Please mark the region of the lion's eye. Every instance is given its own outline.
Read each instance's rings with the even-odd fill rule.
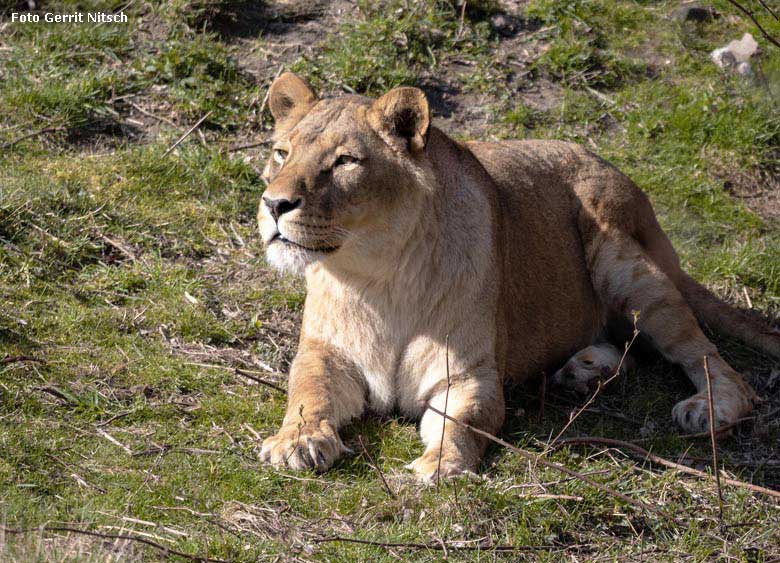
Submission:
[[[359,163],[359,159],[350,155],[346,154],[342,154],[335,160],[334,167],[349,165],[355,165]]]
[[[275,149],[273,152],[273,160],[279,164],[283,164],[288,154],[286,151],[279,149]]]

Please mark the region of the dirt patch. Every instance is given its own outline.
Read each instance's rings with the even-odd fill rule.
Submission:
[[[774,164],[769,164],[749,166],[740,165],[726,160],[721,167],[714,171],[714,175],[722,182],[722,187],[731,197],[740,201],[752,211],[764,218],[774,221],[780,220],[780,163],[780,153]]]

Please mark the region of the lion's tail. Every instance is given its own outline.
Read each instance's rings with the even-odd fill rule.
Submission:
[[[780,359],[780,330],[771,327],[767,321],[756,313],[736,308],[726,303],[686,273],[682,271],[678,286],[700,323],[718,333],[739,340],[772,356]]]

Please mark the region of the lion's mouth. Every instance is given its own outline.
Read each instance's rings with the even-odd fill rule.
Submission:
[[[340,248],[338,246],[320,247],[309,247],[290,240],[284,237],[278,232],[269,240],[269,245],[275,242],[293,246],[312,252],[330,253],[334,252]]]

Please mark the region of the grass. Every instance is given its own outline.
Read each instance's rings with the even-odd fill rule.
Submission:
[[[438,491],[417,486],[402,467],[422,452],[412,420],[364,418],[344,431],[345,442],[355,450],[324,476],[273,471],[257,462],[258,439],[272,434],[283,418],[284,395],[234,373],[237,366],[281,385],[294,353],[304,293],[301,283],[268,270],[255,234],[254,213],[263,188],[259,175],[266,149],[230,151],[231,146],[264,139],[270,122],[262,102],[268,82],[281,64],[298,70],[323,90],[350,90],[375,95],[399,84],[422,85],[457,118],[446,123],[455,136],[560,138],[582,142],[626,171],[647,191],[689,271],[727,297],[776,316],[780,310],[780,238],[771,200],[735,196],[778,189],[780,53],[763,41],[755,82],[723,74],[708,60],[708,52],[751,29],[724,1],[715,5],[725,16],[706,24],[672,23],[673,2],[533,1],[516,19],[519,32],[505,39],[490,25],[498,4],[469,2],[462,22],[458,5],[446,2],[367,2],[331,21],[320,14],[283,23],[287,35],[269,32],[238,36],[211,31],[209,17],[242,8],[239,1],[181,1],[127,6],[127,26],[16,24],[0,21],[0,231],[0,357],[24,356],[35,359],[0,363],[0,518],[9,528],[64,524],[112,533],[151,534],[156,542],[187,553],[229,560],[363,561],[440,560],[442,552],[319,541],[334,536],[406,543],[470,540],[549,547],[532,553],[448,552],[450,561],[579,559],[768,561],[780,556],[780,515],[776,504],[740,489],[725,487],[727,530],[719,529],[716,491],[711,483],[651,468],[613,450],[559,448],[547,457],[635,498],[661,507],[688,523],[688,530],[495,447],[489,449],[480,480],[455,480]],[[687,452],[689,463],[706,466],[707,443],[680,439],[668,416],[674,403],[692,392],[676,369],[648,354],[637,372],[615,383],[566,433],[628,439],[647,435],[646,447],[673,460]],[[32,534],[21,538],[0,533],[0,561],[157,560],[162,554],[140,544],[95,541],[72,534]],[[780,485],[776,459],[780,430],[776,417],[743,429],[720,445],[727,472],[771,487]],[[550,396],[541,422],[535,381],[511,394],[504,439],[537,452],[563,426],[574,403],[570,397]],[[773,364],[741,345],[720,341],[724,353],[777,408],[777,384],[769,385]],[[300,53],[279,46],[307,26],[316,30],[323,43]],[[47,2],[47,11],[119,9],[125,2]],[[358,444],[361,435],[396,495],[391,498]],[[208,111],[202,127],[167,157],[163,152]],[[767,16],[761,23],[778,36],[780,25]],[[541,84],[543,104],[530,95]]]

